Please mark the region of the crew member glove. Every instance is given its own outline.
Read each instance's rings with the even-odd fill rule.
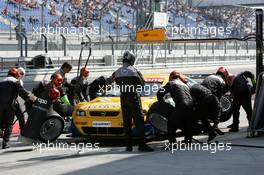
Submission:
[[[38,99],[37,98],[35,95],[31,94],[29,94],[28,97],[30,101],[34,102]]]

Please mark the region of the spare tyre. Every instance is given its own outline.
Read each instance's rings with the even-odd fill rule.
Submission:
[[[41,124],[39,132],[39,140],[43,142],[51,142],[57,139],[61,134],[64,128],[64,122],[62,118],[57,116],[50,116],[48,119]]]

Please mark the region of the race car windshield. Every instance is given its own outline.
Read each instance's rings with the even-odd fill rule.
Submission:
[[[141,89],[142,88],[137,89],[140,94],[140,96],[147,97],[151,97],[156,96],[157,91],[161,88],[161,83],[159,82],[146,82],[144,87]],[[111,88],[102,96],[106,96],[110,97],[108,96],[116,97],[120,96],[120,90],[118,86],[114,86],[113,84],[112,88]]]

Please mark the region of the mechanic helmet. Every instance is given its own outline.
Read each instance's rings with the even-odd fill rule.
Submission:
[[[8,75],[9,76],[11,76],[17,79],[18,79],[20,75],[18,69],[16,68],[11,68],[10,70],[9,68]]]
[[[25,76],[25,72],[26,73],[24,68],[23,67],[19,67],[18,70],[21,77]]]
[[[123,61],[122,59],[123,63],[125,62],[127,62],[131,65],[134,65],[135,61],[135,55],[130,51],[125,51],[123,55]]]
[[[81,68],[80,72],[80,76],[82,76],[86,78],[88,77],[90,72],[88,68],[84,67],[82,68]]]
[[[171,72],[169,76],[169,81],[171,81],[180,77],[181,73],[177,71],[175,71],[175,70]]]
[[[63,80],[64,81],[62,76],[60,75],[62,74],[56,73],[58,74],[54,74],[52,77],[51,81],[54,86],[55,84],[55,87],[59,87],[63,84]]]
[[[224,76],[222,77],[227,80],[227,79],[229,75],[229,73],[227,69],[226,68],[221,66],[221,68],[220,66],[216,72],[217,76],[218,75]]]
[[[48,93],[49,97],[53,100],[57,100],[60,96],[60,93],[58,89],[56,88],[51,88],[49,91],[49,95]]]

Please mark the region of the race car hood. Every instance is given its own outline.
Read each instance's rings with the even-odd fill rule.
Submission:
[[[75,109],[80,109],[85,111],[89,111],[91,110],[95,111],[96,110],[115,111],[119,111],[121,110],[120,97],[97,97],[97,98],[89,102],[83,102],[78,104]],[[157,100],[156,97],[141,97],[142,106],[144,113],[148,108],[149,110],[150,105]]]

